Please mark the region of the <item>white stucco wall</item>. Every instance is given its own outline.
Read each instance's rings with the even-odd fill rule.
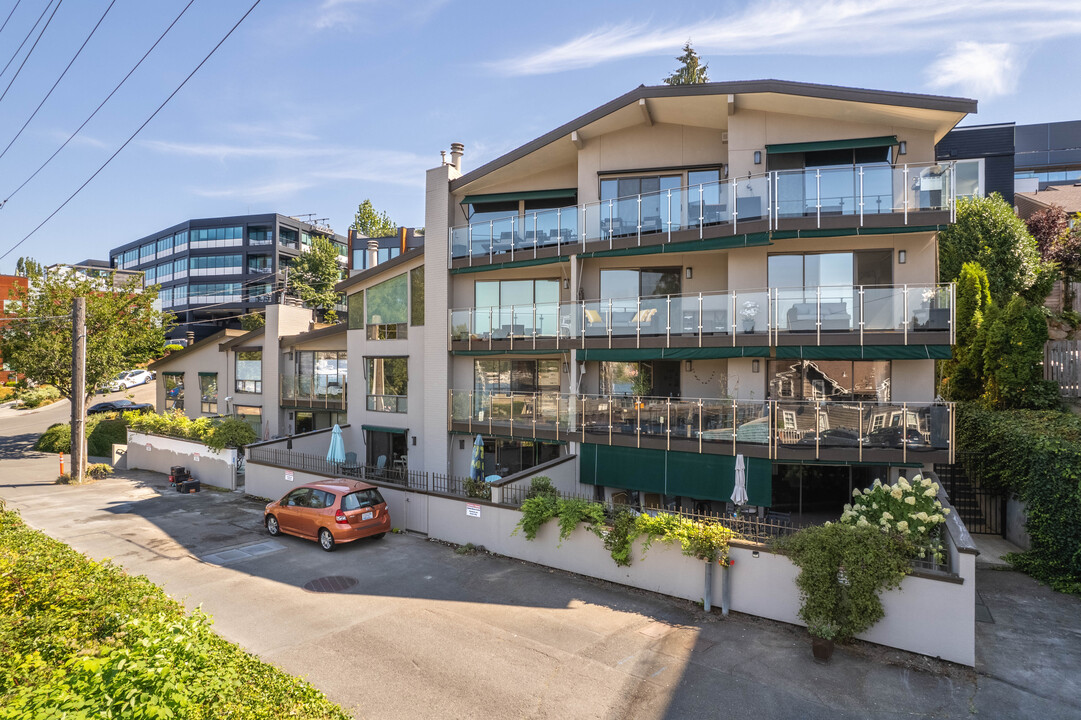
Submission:
[[[236,488],[236,467],[237,449],[228,448],[220,452],[211,450],[201,443],[175,438],[129,431],[126,456],[128,469],[142,469],[167,474],[172,466],[185,466],[193,478],[204,484],[232,490]]]

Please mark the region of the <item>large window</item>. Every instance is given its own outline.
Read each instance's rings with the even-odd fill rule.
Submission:
[[[891,361],[785,360],[770,360],[769,365],[769,399],[780,401],[803,401],[870,402],[888,403],[890,399]]]
[[[681,294],[681,268],[669,268],[615,269],[600,271],[600,295],[601,299],[649,297]]]
[[[893,250],[885,249],[835,253],[781,254],[769,256],[767,266],[769,288],[777,288],[777,317],[781,329],[789,331],[858,331],[862,318],[864,330],[891,329],[899,326],[904,305],[903,292],[892,288]],[[858,285],[863,287],[862,297]]]
[[[364,293],[360,291],[347,296],[348,310],[347,321],[349,330],[360,329],[364,329],[365,326],[363,308],[364,310]]]
[[[248,228],[248,241],[249,245],[264,245],[273,244],[273,227],[253,227]]]
[[[555,335],[558,321],[559,279],[540,279],[536,280],[511,280],[477,281],[475,285],[475,298],[478,311],[475,316],[475,332],[479,334],[490,332],[497,338],[505,338],[511,335],[530,336],[536,328],[537,334]],[[489,313],[481,311],[482,308],[498,308]],[[537,307],[534,313],[534,303]]]
[[[269,273],[273,272],[273,257],[269,255],[249,255],[247,263],[248,271],[252,273]]]
[[[248,423],[255,433],[257,437],[264,437],[262,422],[262,412],[261,407],[239,405],[234,407],[234,416]]]
[[[282,227],[279,231],[279,243],[283,246],[297,249],[299,245],[298,240],[298,230]]]
[[[485,438],[484,443],[484,476],[495,474],[502,477],[523,471],[540,464],[559,458],[559,444],[534,441],[512,440]]]
[[[180,410],[184,410],[184,373],[167,372],[163,374],[163,379],[165,390],[165,410],[171,410],[175,409]]]
[[[408,285],[407,274],[403,273],[367,289],[366,314],[367,336],[369,340],[384,339],[398,339],[406,337],[408,324]]]
[[[236,366],[235,371],[237,392],[261,393],[261,386],[262,354],[261,350],[249,350],[236,352]]]
[[[188,273],[188,258],[178,258],[172,264],[172,271],[175,278],[180,278],[187,277]]]
[[[139,262],[142,263],[155,258],[156,250],[156,244],[152,242],[141,246],[139,250]]]
[[[340,399],[344,396],[348,373],[347,351],[296,351],[295,356],[295,365],[297,388],[297,393],[302,397],[335,398]]]
[[[561,360],[504,360],[475,360],[475,389],[477,393],[496,393],[500,394],[519,393],[558,393],[560,389],[560,372]]]
[[[202,303],[217,303],[240,302],[242,298],[242,292],[241,283],[208,283],[198,284],[192,283],[190,287],[191,302]]]
[[[367,409],[373,411],[407,413],[408,377],[408,357],[371,357],[365,359],[366,365],[367,395]]]
[[[424,326],[424,265],[410,270],[410,324],[414,326]]]
[[[207,228],[190,230],[190,248],[225,247],[243,246],[243,227],[230,227],[226,228]]]
[[[606,178],[600,181],[601,215],[601,230],[614,235],[629,235],[638,233],[640,226],[643,233],[666,230],[670,219],[674,224],[672,229],[678,229],[681,212],[679,189],[682,184],[682,174],[659,176]],[[668,196],[669,190],[674,194],[670,204]]]
[[[243,255],[224,255],[194,256],[190,257],[190,276],[196,276],[238,274],[243,272]]]
[[[678,361],[667,361],[656,360],[637,362],[600,362],[600,394],[641,396],[650,397],[681,397],[680,374],[680,365]]]
[[[177,233],[174,237],[174,250],[177,252],[187,249],[189,241],[189,231],[183,231]]]
[[[890,164],[891,147],[887,146],[878,147],[771,154],[767,158],[767,170],[777,171],[777,194],[778,214],[783,217],[888,213],[893,211],[893,169]]]
[[[156,247],[157,255],[159,258],[172,253],[173,249],[174,237],[171,235],[166,237],[158,239],[156,243]]]
[[[216,415],[218,411],[217,373],[199,373],[200,390],[201,400],[201,412],[204,414],[212,414]]]

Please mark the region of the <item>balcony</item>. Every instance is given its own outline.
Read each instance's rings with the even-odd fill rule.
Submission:
[[[600,201],[595,203],[538,211],[454,227],[448,233],[452,268],[568,255],[710,239],[772,231],[829,230],[934,225],[952,222],[955,208],[953,163],[897,166],[877,165],[774,171],[765,174]]]
[[[399,413],[408,413],[408,407],[407,396],[401,395],[382,395],[370,394],[366,396],[366,406],[368,411],[378,412]]]
[[[779,461],[820,461],[882,463],[954,462],[954,406],[950,403],[893,403],[822,401],[763,401],[537,393],[509,394],[461,390],[450,390],[450,431],[506,436],[727,455],[741,454]]]
[[[954,284],[928,284],[892,286],[842,286],[762,289],[479,308],[453,309],[448,313],[451,351],[532,349],[705,347],[841,345],[951,345],[954,341]]]
[[[338,380],[337,376],[317,375],[284,375],[280,376],[280,401],[283,406],[302,408],[341,410],[347,410],[347,379]]]

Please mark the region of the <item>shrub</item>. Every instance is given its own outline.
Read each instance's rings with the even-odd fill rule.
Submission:
[[[246,422],[240,418],[232,417],[225,419],[214,425],[206,440],[206,444],[211,450],[220,451],[227,447],[238,448],[254,442],[257,438],[254,429]]]
[[[809,527],[777,542],[800,570],[796,582],[802,601],[799,617],[806,623],[810,632],[819,637],[842,640],[850,638],[868,629],[885,615],[879,597],[882,591],[899,585],[909,570],[910,547],[896,533],[885,533],[872,525],[827,524]]]
[[[939,485],[917,473],[910,482],[902,477],[893,485],[883,484],[877,478],[871,488],[864,490],[854,489],[854,503],[845,505],[840,519],[840,523],[861,527],[878,527],[882,532],[900,535],[913,546],[915,555],[921,558],[931,557],[937,563],[944,563],[944,551],[941,542],[941,527],[950,511],[937,498]]]
[[[88,466],[86,472],[87,476],[96,479],[102,479],[113,474],[114,470],[109,464],[103,463],[96,463]]]
[[[1078,479],[1081,462],[1081,417],[1065,412],[1020,410],[992,411],[970,403],[959,406],[956,423],[957,444],[970,477],[977,478],[983,488],[1013,493],[1026,504],[1026,529],[1031,541],[1031,550],[1009,556],[1015,566],[1059,591],[1081,594],[1081,484]]]
[[[212,632],[210,619],[199,610],[187,616],[183,607],[143,576],[132,576],[111,562],[95,562],[40,532],[29,529],[15,512],[4,511],[0,505],[0,645],[5,650],[0,665],[0,720],[34,717],[111,718],[185,718],[189,720],[279,718],[346,720],[347,715],[312,686],[269,665]]]
[[[113,444],[126,444],[126,420],[100,415],[89,417],[86,424],[87,446],[87,455],[106,457],[111,455]],[[50,426],[36,441],[33,449],[43,452],[58,453],[71,453],[71,433],[70,422]]]
[[[6,385],[4,386],[0,386],[0,402],[5,401],[13,397],[15,393],[14,388]]]
[[[465,490],[467,497],[487,500],[491,499],[492,492],[490,484],[482,479],[467,478],[464,483]]]
[[[60,392],[54,386],[43,386],[25,392],[21,394],[20,398],[24,406],[31,409],[52,403],[60,398]]]
[[[526,494],[526,499],[541,496],[546,496],[558,498],[560,494],[558,490],[553,484],[550,478],[546,476],[539,476],[532,478],[530,487]]]
[[[178,351],[184,349],[184,346],[175,343],[171,343],[164,346],[164,350],[166,353]]]
[[[51,426],[38,438],[33,447],[35,451],[54,453],[70,453],[70,438],[71,432],[69,423],[58,423]]]

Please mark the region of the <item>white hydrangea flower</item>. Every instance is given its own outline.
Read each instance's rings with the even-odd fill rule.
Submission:
[[[894,487],[890,494],[893,498],[898,500],[902,499],[903,495],[903,490],[899,487]]]
[[[845,503],[843,507],[843,511],[849,511],[852,509],[852,505],[848,503]]]
[[[878,509],[878,505],[877,502],[873,502],[872,505],[872,509]]]
[[[949,515],[950,513],[950,509],[948,508],[944,508],[943,507],[942,512],[945,515]]]
[[[944,522],[944,517],[940,514],[935,514],[930,516],[929,520],[934,523],[938,524]]]
[[[887,512],[885,512],[881,515],[883,519],[888,521],[894,519],[891,513]]]
[[[853,491],[853,496],[856,497],[860,497],[862,493],[860,489],[856,487]]]
[[[917,529],[921,534],[926,532],[926,527],[922,525],[919,525]]]
[[[860,516],[859,520],[857,522],[857,527],[866,527],[871,525],[864,516]]]
[[[925,483],[925,480],[919,472],[912,479],[912,485],[920,485]]]
[[[923,522],[928,522],[928,514],[923,511],[918,512],[914,515],[918,519]]]
[[[872,489],[873,488],[878,488],[882,486],[882,484],[881,480],[876,478],[873,483]]]
[[[915,505],[916,504],[916,500],[915,496],[909,495],[904,498],[904,502],[907,504],[911,505]]]
[[[922,494],[926,497],[934,497],[937,495],[937,491],[932,487],[925,489]]]
[[[904,477],[900,477],[896,483],[896,487],[900,488],[904,491],[909,491],[913,488]]]
[[[942,508],[942,505],[940,501],[936,500],[934,502],[934,506],[936,509],[941,508]]]
[[[897,529],[901,532],[907,534],[909,531],[909,527],[907,522],[902,520],[897,523]]]

